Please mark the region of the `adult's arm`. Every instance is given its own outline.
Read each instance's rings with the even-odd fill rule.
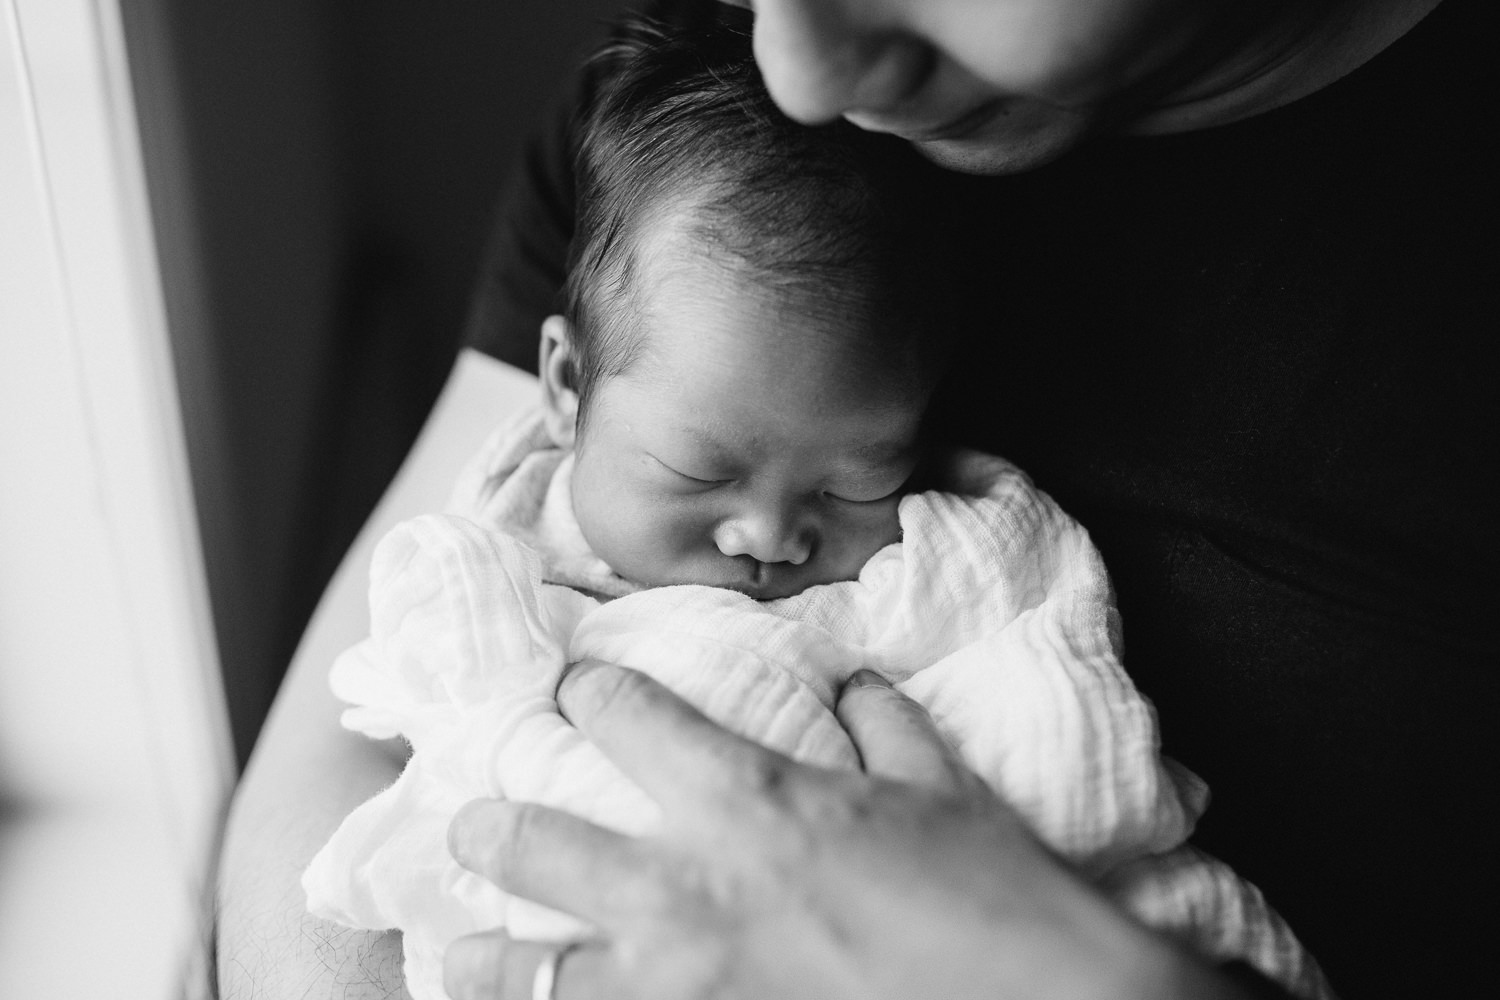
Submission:
[[[837,714],[860,750],[864,772],[838,772],[807,766],[724,731],[644,674],[597,661],[575,667],[558,696],[566,715],[664,808],[665,830],[657,837],[635,840],[540,805],[480,800],[461,811],[450,830],[451,845],[459,861],[510,891],[582,917],[601,930],[599,940],[568,950],[558,966],[556,1000],[687,1000],[983,998],[1243,998],[1281,995],[1260,979],[1229,974],[1127,917],[1047,851],[1012,811],[950,753],[924,710],[872,675],[845,690]],[[444,981],[454,1000],[524,1000],[552,946],[512,941],[499,931],[461,939],[448,952]]]
[[[340,566],[307,629],[238,788],[229,817],[220,873],[217,962],[223,1000],[338,996],[347,1000],[403,997],[400,938],[395,934],[358,932],[309,916],[300,885],[300,873],[346,814],[394,779],[406,754],[400,743],[378,744],[338,726],[341,707],[328,688],[327,676],[333,657],[369,632],[365,597],[370,556],[378,539],[400,519],[442,507],[457,469],[508,411],[535,398],[534,380],[477,352],[466,351],[459,359],[445,389],[409,457]]]

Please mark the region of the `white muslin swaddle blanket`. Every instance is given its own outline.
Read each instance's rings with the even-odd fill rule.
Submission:
[[[413,752],[397,782],[350,813],[302,878],[311,912],[353,927],[403,931],[408,989],[416,1000],[442,1000],[442,951],[458,936],[502,925],[515,937],[558,940],[585,936],[589,928],[568,917],[508,895],[454,863],[446,848],[447,824],[464,802],[486,796],[541,802],[631,834],[649,834],[661,821],[656,805],[559,714],[553,695],[565,663],[592,656],[646,671],[724,726],[796,758],[829,767],[857,768],[858,755],[831,711],[839,687],[855,670],[872,668],[925,706],[965,761],[1023,815],[1038,835],[1141,920],[1180,935],[1211,957],[1243,959],[1302,997],[1329,996],[1316,965],[1254,887],[1185,843],[1208,795],[1200,780],[1160,755],[1153,711],[1120,668],[1118,619],[1104,567],[1086,532],[1012,465],[974,452],[955,457],[944,492],[913,493],[899,504],[902,539],[873,556],[856,581],[819,586],[780,601],[758,602],[735,592],[697,586],[636,589],[592,555],[573,521],[568,490],[573,458],[550,445],[534,412],[498,430],[461,476],[448,512],[399,525],[380,543],[370,574],[371,635],[335,661],[331,685],[349,707],[343,725],[376,738],[404,737]]]

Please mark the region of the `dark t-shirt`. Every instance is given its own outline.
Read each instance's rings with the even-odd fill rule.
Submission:
[[[962,264],[960,357],[940,399],[946,436],[1013,459],[1093,533],[1115,582],[1124,623],[1126,667],[1158,708],[1165,750],[1205,777],[1215,798],[1194,840],[1256,882],[1318,957],[1344,997],[1448,995],[1484,982],[1500,887],[1497,828],[1483,816],[1500,762],[1500,518],[1495,517],[1500,440],[1492,341],[1500,330],[1496,233],[1495,71],[1487,3],[1450,0],[1374,61],[1315,95],[1242,123],[1175,136],[1103,139],[1029,175],[974,179],[929,168],[917,174]],[[539,324],[560,284],[573,204],[563,117],[533,151],[497,227],[469,341],[503,360],[534,368]]]

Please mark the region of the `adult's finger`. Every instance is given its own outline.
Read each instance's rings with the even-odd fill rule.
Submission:
[[[626,926],[671,906],[672,873],[678,870],[680,862],[664,860],[662,853],[666,848],[605,829],[568,813],[535,804],[482,799],[464,805],[449,824],[449,849],[459,863],[511,893],[573,915],[607,930]]]
[[[456,939],[444,954],[444,989],[452,1000],[532,1000],[540,967],[555,960],[550,996],[556,1000],[594,1000],[628,996],[620,989],[609,949],[600,943],[566,944],[514,940],[503,931],[495,930]]]
[[[744,789],[777,784],[766,779],[771,772],[780,773],[790,762],[783,756],[724,729],[649,676],[615,664],[591,660],[574,664],[563,678],[557,698],[565,716],[599,746],[607,756],[670,813],[682,805],[688,818],[716,805],[732,807],[742,799]]]
[[[940,790],[959,791],[978,787],[980,781],[959,759],[940,734],[931,717],[921,705],[897,691],[883,678],[868,669],[855,674],[845,686],[836,705],[836,715],[858,750],[867,773]]]

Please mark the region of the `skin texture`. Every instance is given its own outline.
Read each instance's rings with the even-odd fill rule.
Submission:
[[[642,276],[643,341],[639,355],[626,371],[597,385],[582,434],[577,433],[578,400],[567,382],[572,336],[561,316],[547,320],[542,361],[550,428],[557,443],[576,446],[573,510],[590,548],[623,577],[649,586],[694,583],[737,589],[761,600],[789,596],[816,584],[852,579],[875,552],[900,538],[896,505],[917,461],[919,432],[926,397],[833,321],[819,316],[815,304],[763,289],[712,258],[685,246],[650,256],[655,277]]]

